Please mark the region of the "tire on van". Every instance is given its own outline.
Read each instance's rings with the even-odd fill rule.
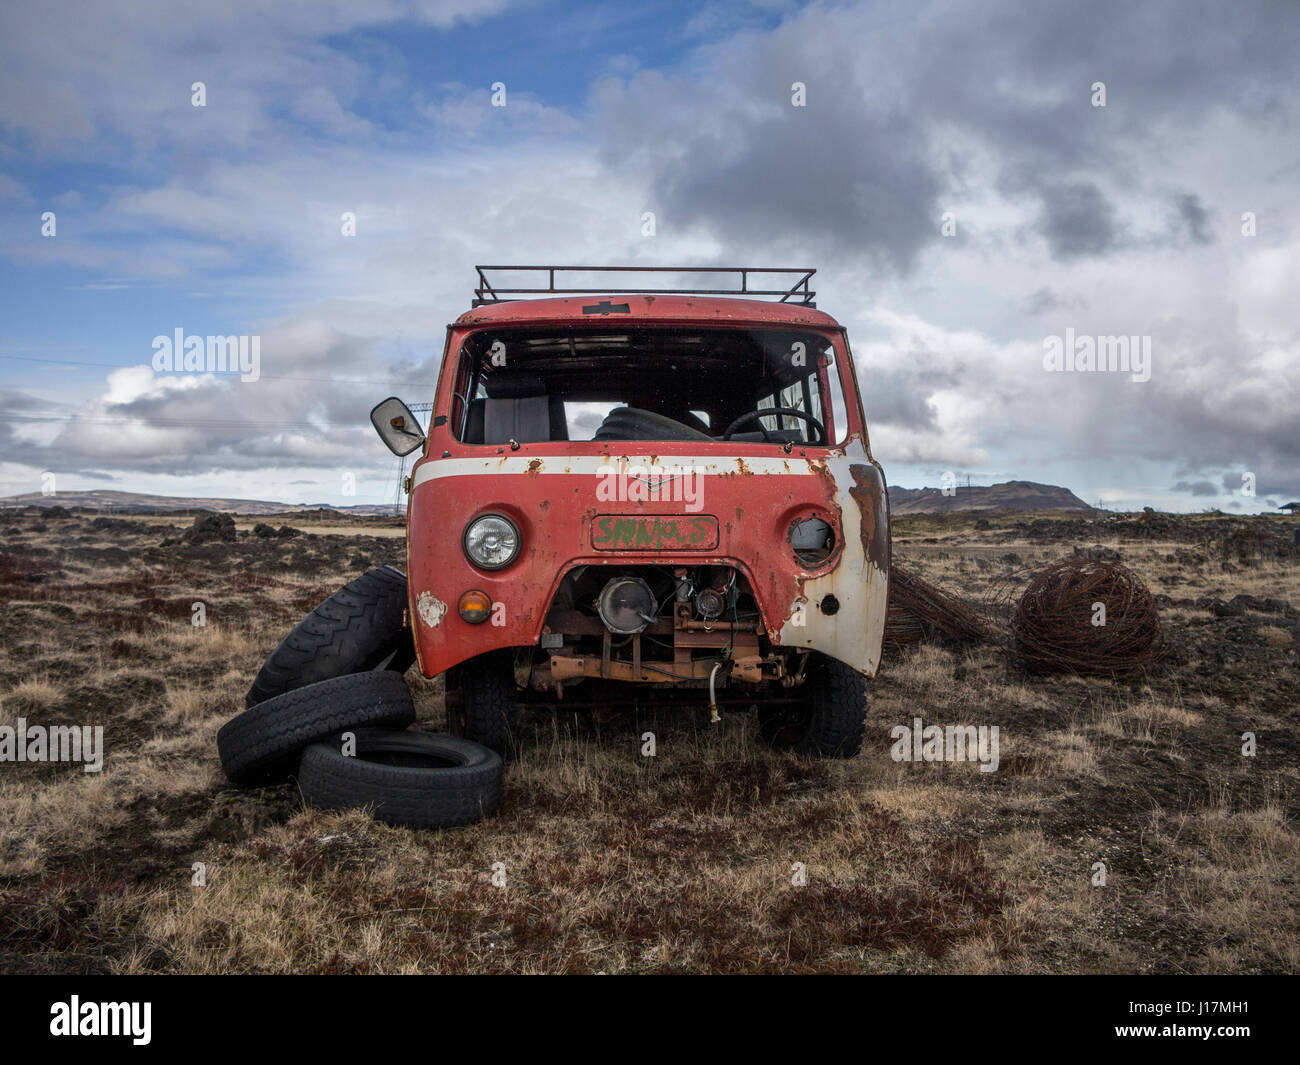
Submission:
[[[807,666],[802,701],[791,707],[777,706],[759,709],[760,733],[764,742],[778,749],[816,757],[852,757],[859,753],[864,739],[867,694],[865,680],[856,670],[829,656],[812,651]]]

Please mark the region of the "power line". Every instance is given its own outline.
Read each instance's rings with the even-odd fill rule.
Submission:
[[[405,476],[406,463],[408,456],[398,456],[397,475],[394,496],[394,505],[400,509],[404,509],[402,498],[402,489]],[[429,402],[408,404],[408,408],[414,414],[430,414],[433,409],[433,404]],[[425,418],[425,431],[427,435],[427,423],[429,419]]]
[[[431,382],[427,379],[418,381],[414,380],[331,378],[289,375],[259,374],[258,380],[275,380],[313,382],[336,384],[368,384],[383,385],[387,387],[398,386],[428,386]],[[54,365],[63,365],[87,367],[115,370],[125,369],[131,367],[99,362],[52,359],[10,355],[0,355],[0,359]],[[237,377],[241,371],[231,371],[201,371],[212,376],[223,377]]]
[[[82,423],[129,426],[142,424],[162,428],[180,428],[196,426],[220,430],[224,429],[232,431],[265,427],[275,427],[285,430],[316,432],[326,428],[363,428],[365,423],[360,421],[293,422],[278,420],[251,420],[184,418],[167,418],[144,416],[123,416],[117,417],[75,414],[64,415],[38,415],[0,414],[0,422],[45,423]]]

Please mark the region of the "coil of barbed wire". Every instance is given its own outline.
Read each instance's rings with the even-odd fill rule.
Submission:
[[[1043,673],[1061,672],[1120,675],[1138,671],[1152,660],[1161,638],[1157,605],[1146,585],[1129,569],[1116,563],[1097,559],[1080,558],[1059,561],[1034,575],[1011,611],[1010,624],[1013,654],[1024,668]]]

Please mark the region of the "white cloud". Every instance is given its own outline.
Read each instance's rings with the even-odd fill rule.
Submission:
[[[371,394],[353,384],[277,380],[293,376],[376,381],[420,379],[431,393],[445,324],[467,307],[473,262],[817,262],[821,306],[850,326],[876,453],[902,473],[938,468],[1003,470],[1126,498],[1173,484],[1173,470],[1249,468],[1294,496],[1300,444],[1294,432],[1300,237],[1291,190],[1300,152],[1278,135],[1297,105],[1296,89],[1279,78],[1247,91],[1259,73],[1226,61],[1249,54],[1249,27],[1227,34],[1202,108],[1191,103],[1199,62],[1175,41],[1169,59],[1132,67],[1134,43],[1066,4],[999,29],[998,13],[938,3],[920,17],[902,10],[808,6],[768,33],[706,10],[697,23],[729,34],[661,70],[611,56],[580,115],[556,107],[507,77],[508,108],[491,109],[486,88],[450,83],[410,96],[403,120],[380,123],[363,104],[404,90],[334,37],[403,16],[437,25],[486,16],[500,4],[262,4],[243,1],[181,13],[165,3],[89,8],[73,20],[61,4],[1,15],[0,123],[54,158],[75,159],[112,142],[132,180],[67,204],[57,241],[40,240],[34,228],[4,234],[5,253],[24,264],[92,268],[110,279],[179,278],[209,294],[229,333],[262,332],[265,382],[256,389],[192,377],[183,386],[115,373],[85,413],[93,418],[173,416],[191,423],[128,430],[87,420],[59,438],[63,455],[77,468],[107,464],[153,478],[220,477],[226,468],[277,483],[287,461],[309,479],[341,460],[386,466],[364,420]],[[1151,334],[1156,354],[1151,382],[1043,373],[1041,340],[1068,328],[1096,335]],[[1112,82],[1111,107],[1098,113],[1075,98],[1103,58],[1129,75]],[[1057,66],[1030,61],[1040,43],[1071,35],[1078,47]],[[233,409],[261,426],[243,438],[216,427]],[[1192,194],[1204,216],[1202,241],[1177,206]],[[809,82],[809,108],[791,112],[789,83]],[[959,237],[938,237],[940,211],[956,212]],[[647,241],[639,233],[641,211],[655,210],[659,235]],[[191,81],[208,82],[208,108],[189,107]],[[1259,236],[1240,236],[1240,211],[1258,212]],[[18,181],[0,176],[0,200],[24,194]],[[1053,194],[1069,208],[1064,219],[1042,216]],[[142,342],[180,324],[141,323]],[[341,212],[356,213],[357,236],[340,234]],[[1059,255],[1095,239],[1104,254]]]

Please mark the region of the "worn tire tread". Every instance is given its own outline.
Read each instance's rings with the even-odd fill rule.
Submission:
[[[233,783],[248,785],[272,783],[289,777],[303,748],[339,732],[365,726],[406,727],[416,719],[413,701],[403,676],[393,672],[381,671],[350,674],[294,689],[248,708],[222,726],[216,738],[224,772]]]
[[[499,804],[503,761],[496,752],[465,739],[425,732],[388,732],[370,729],[357,732],[357,756],[343,756],[335,744],[324,742],[312,744],[302,754],[297,781],[304,798],[310,805],[325,809],[365,808],[384,823],[420,828],[445,828],[472,824],[496,813]],[[367,760],[363,754],[384,748],[466,758],[466,764],[450,767],[415,767],[395,766]]]
[[[387,566],[367,571],[322,602],[298,624],[270,654],[256,676],[246,696],[245,705],[251,707],[277,695],[336,676],[373,669],[391,655],[395,672],[405,672],[414,657],[410,630],[403,625],[408,600],[406,575],[394,568]]]
[[[516,753],[519,736],[519,707],[513,672],[513,651],[503,650],[481,655],[462,664],[457,674],[462,694],[465,723],[465,738],[485,746],[507,759]]]
[[[852,758],[859,753],[864,739],[867,695],[865,681],[859,673],[840,661],[823,655],[811,680],[812,713],[807,731],[793,749],[796,753],[822,757]]]

